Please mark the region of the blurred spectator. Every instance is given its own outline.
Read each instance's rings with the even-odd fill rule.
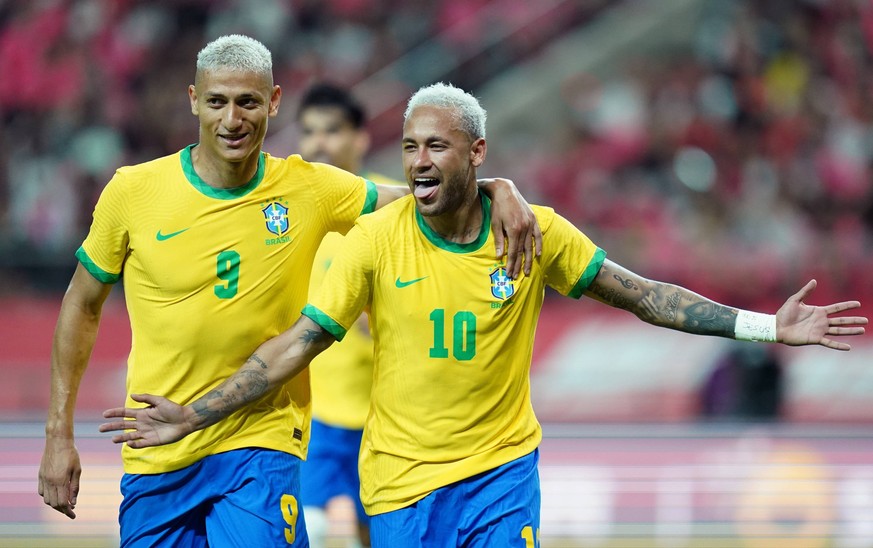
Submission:
[[[790,2],[706,1],[690,48],[663,57],[643,51],[634,59],[614,59],[610,79],[569,73],[561,87],[567,110],[566,123],[522,147],[526,154],[496,155],[491,168],[523,182],[532,200],[553,205],[628,266],[690,287],[740,307],[789,291],[810,276],[820,277],[819,299],[839,300],[835,292],[873,298],[873,286],[862,283],[873,264],[873,96],[873,3],[850,0],[799,0]],[[610,1],[573,2],[373,0],[181,0],[177,1],[17,0],[0,5],[0,219],[0,278],[26,263],[38,269],[74,265],[71,253],[84,236],[95,197],[116,167],[173,152],[196,140],[184,91],[193,77],[189,67],[199,44],[220,33],[239,32],[254,35],[273,48],[276,79],[292,103],[312,81],[324,79],[370,91],[361,97],[372,114],[374,147],[395,143],[402,100],[425,79],[441,78],[473,90],[567,32],[574,31]],[[294,150],[294,130],[280,131],[275,150]],[[760,284],[737,283],[747,272],[756,272]],[[27,278],[69,279],[37,272]],[[293,124],[282,116],[273,127]],[[715,274],[699,277],[697,269]]]
[[[700,390],[701,416],[708,419],[749,420],[778,420],[781,415],[784,390],[784,377],[779,357],[773,349],[765,345],[751,343],[731,342],[725,352],[720,356]]]

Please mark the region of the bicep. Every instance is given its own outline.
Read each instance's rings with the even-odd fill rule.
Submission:
[[[306,315],[301,315],[295,323],[284,332],[262,344],[250,358],[247,362],[254,362],[253,367],[268,370],[268,377],[273,381],[278,380],[285,381],[298,373],[309,364],[312,359],[331,345],[336,340],[329,332]]]
[[[64,307],[74,307],[82,313],[91,316],[99,317],[103,304],[111,291],[112,284],[103,283],[94,277],[80,262],[76,269],[63,299]]]

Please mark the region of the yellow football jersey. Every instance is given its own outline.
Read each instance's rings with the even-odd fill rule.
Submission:
[[[483,197],[484,229],[475,243],[459,244],[445,241],[430,229],[418,213],[411,195],[359,220],[347,237],[341,253],[335,259],[321,289],[310,301],[303,312],[340,339],[351,329],[362,309],[369,305],[375,348],[375,360],[371,410],[367,420],[360,455],[361,498],[369,514],[374,515],[409,506],[433,490],[499,466],[534,451],[542,437],[530,400],[529,374],[536,323],[547,285],[566,295],[579,298],[598,272],[606,255],[582,233],[550,208],[533,207],[543,233],[543,253],[534,263],[531,274],[512,281],[506,276],[505,263],[495,261],[488,200]]]
[[[316,357],[309,368],[312,394],[312,417],[324,423],[349,429],[363,429],[369,408],[373,366],[373,345],[366,316],[363,316],[346,335],[342,342],[336,343]],[[321,284],[329,266],[342,245],[343,237],[340,233],[329,233],[325,237],[316,255],[310,282],[310,295],[314,295]],[[364,176],[375,184],[397,186],[406,184],[374,173],[368,173]]]
[[[210,188],[194,171],[190,151],[193,145],[175,154],[139,165],[120,168],[101,194],[88,236],[77,253],[80,262],[99,280],[109,284],[122,277],[132,332],[132,348],[128,359],[127,393],[157,393],[182,404],[193,402],[235,372],[259,344],[288,328],[298,316],[306,297],[313,258],[324,234],[330,231],[347,231],[360,213],[374,210],[378,193],[372,183],[329,165],[307,163],[296,155],[283,159],[262,153],[256,175],[244,186],[226,190]],[[160,473],[182,468],[208,455],[245,447],[261,447],[285,451],[305,459],[309,433],[310,396],[308,375],[299,375],[270,397],[174,444],[144,449],[123,448],[124,470],[129,473]],[[128,397],[125,404],[131,407],[143,406]]]

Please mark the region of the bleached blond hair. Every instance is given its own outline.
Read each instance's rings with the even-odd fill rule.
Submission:
[[[272,81],[272,56],[270,51],[260,42],[250,37],[237,34],[232,34],[220,37],[208,43],[197,55],[196,70],[198,75],[203,72],[221,68],[253,73],[266,76]]]
[[[450,84],[439,82],[419,89],[409,100],[404,115],[404,122],[408,119],[414,109],[423,106],[447,107],[455,109],[458,122],[461,130],[466,132],[472,139],[485,138],[487,113],[474,96],[467,92]]]

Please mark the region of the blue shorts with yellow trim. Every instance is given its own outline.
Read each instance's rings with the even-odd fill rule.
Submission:
[[[121,481],[122,500],[119,516],[122,548],[157,547],[215,548],[249,546],[287,546],[295,548],[308,548],[309,544],[299,499],[299,477],[301,460],[296,456],[278,451],[256,448],[248,448],[212,455],[180,470],[159,474],[125,474]]]
[[[410,506],[394,511],[371,516],[370,531],[372,546],[376,548],[454,548],[460,546],[475,548],[505,547],[538,548],[541,499],[540,484],[537,467],[539,455],[536,451],[494,469],[438,489]]]

